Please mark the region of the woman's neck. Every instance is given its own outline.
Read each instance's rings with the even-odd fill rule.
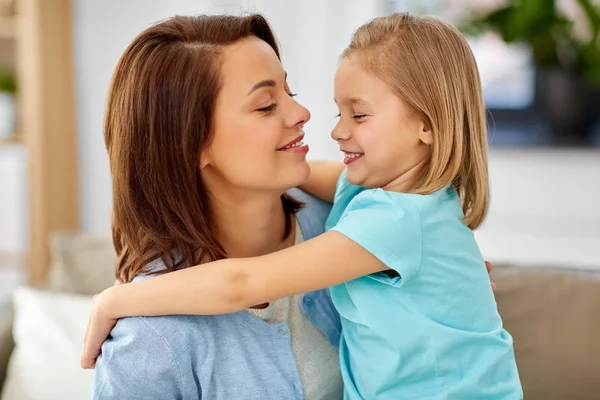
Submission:
[[[245,191],[234,192],[230,191],[217,191],[211,190],[210,200],[212,217],[215,228],[215,234],[219,242],[223,247],[228,257],[236,258],[257,256],[267,254],[292,245],[295,230],[291,228],[291,234],[286,237],[286,217],[280,194],[272,193],[249,193]]]

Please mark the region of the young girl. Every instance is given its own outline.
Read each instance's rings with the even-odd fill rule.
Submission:
[[[477,67],[468,44],[454,27],[435,19],[396,14],[374,20],[357,29],[335,75],[335,100],[340,110],[339,121],[331,135],[345,155],[346,168],[341,174],[335,163],[313,163],[314,172],[303,188],[335,203],[324,234],[293,247],[260,257],[221,260],[138,282],[115,286],[99,295],[90,323],[86,346],[98,347],[119,317],[177,314],[215,314],[235,312],[287,296],[329,287],[343,324],[339,354],[347,399],[519,399],[522,395],[511,338],[502,325],[483,260],[471,231],[481,224],[487,212],[489,198],[486,153],[485,113]]]

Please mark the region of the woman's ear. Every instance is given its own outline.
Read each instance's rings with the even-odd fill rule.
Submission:
[[[206,151],[201,154],[200,159],[199,165],[200,169],[202,169],[206,167],[206,166],[210,164],[210,158],[208,154],[208,151]]]

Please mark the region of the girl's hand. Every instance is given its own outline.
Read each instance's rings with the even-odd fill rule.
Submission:
[[[103,291],[100,295],[94,296],[93,305],[84,340],[84,350],[81,359],[81,367],[85,369],[93,369],[95,366],[96,360],[101,351],[101,347],[103,343],[109,335],[111,331],[117,323],[116,319],[108,318],[103,308]]]
[[[488,272],[488,274],[492,272],[493,267],[492,263],[488,261],[485,261],[486,268]],[[491,285],[492,285],[492,289],[495,295],[496,291],[496,284],[492,282]]]

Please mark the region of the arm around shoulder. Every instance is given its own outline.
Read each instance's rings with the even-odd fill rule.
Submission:
[[[121,318],[125,316],[151,316],[177,314],[192,315],[210,315],[236,312],[252,306],[292,295],[310,292],[345,282],[361,276],[387,269],[388,268],[367,250],[339,232],[328,232],[302,243],[264,256],[238,259],[225,259],[177,271],[151,279],[112,287],[106,297],[106,310],[112,310],[111,318]]]

